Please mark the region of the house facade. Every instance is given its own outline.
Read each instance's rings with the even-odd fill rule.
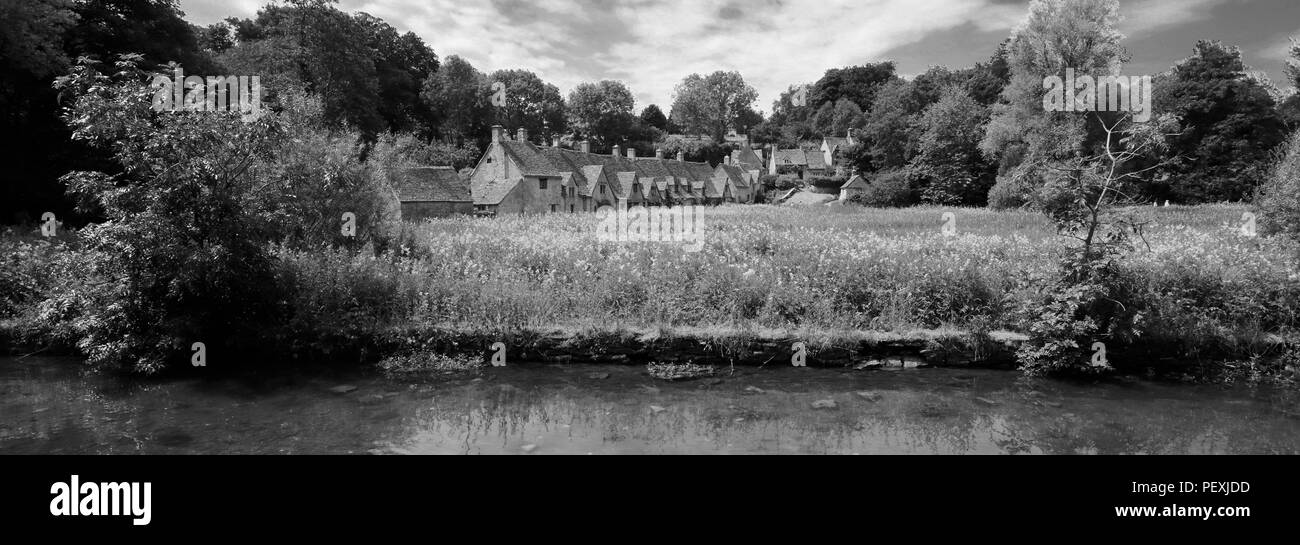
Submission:
[[[845,137],[841,138],[837,137],[824,137],[821,147],[824,162],[835,175],[842,176],[849,172],[851,167],[847,158],[844,152],[850,147],[857,144],[858,140],[854,137],[853,130],[849,129]]]
[[[533,144],[523,128],[512,139],[501,126],[493,126],[490,145],[471,175],[469,184],[476,213],[497,215],[593,212],[603,206],[670,206],[738,202],[752,194],[753,176],[748,177],[738,167],[735,172],[713,168],[706,163],[686,162],[680,152],[675,160],[665,159],[661,150],[652,157],[638,157],[635,149],[623,150],[616,145],[610,154],[591,154],[588,142],[579,143],[576,150],[562,148],[557,137],[549,146]]]
[[[855,196],[859,196],[865,194],[868,184],[864,178],[860,175],[854,174],[847,182],[840,187],[840,195],[839,200],[844,203]]]
[[[822,152],[800,149],[775,149],[772,154],[768,166],[768,173],[772,175],[792,175],[801,180],[829,175]]]
[[[459,174],[451,167],[418,167],[397,170],[389,174],[389,180],[396,196],[401,221],[421,221],[426,219],[473,213],[474,207],[470,189],[460,178]]]

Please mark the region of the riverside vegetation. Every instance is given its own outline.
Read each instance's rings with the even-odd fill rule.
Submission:
[[[1195,363],[1213,379],[1295,378],[1300,301],[1296,225],[1300,225],[1300,140],[1292,142],[1253,204],[1152,208],[1108,197],[1133,171],[1110,177],[1102,159],[1065,160],[1057,150],[1035,150],[1016,176],[1045,182],[1018,193],[1025,206],[1008,210],[949,207],[808,209],[764,206],[722,207],[705,211],[704,251],[691,252],[671,243],[601,242],[596,215],[442,219],[411,226],[393,222],[384,204],[386,172],[429,154],[405,135],[383,135],[365,146],[358,134],[325,123],[320,99],[287,87],[269,99],[264,116],[250,122],[232,114],[155,113],[139,56],[125,55],[109,70],[85,60],[56,82],[65,99],[64,119],[79,142],[112,155],[112,172],[74,171],[62,179],[84,211],[104,220],[48,240],[13,230],[0,239],[0,310],[5,340],[39,350],[71,349],[99,368],[155,372],[188,364],[192,343],[204,342],[213,361],[268,361],[289,356],[313,360],[384,361],[390,373],[418,371],[425,352],[477,351],[437,332],[455,331],[483,341],[524,331],[568,330],[610,344],[630,330],[656,330],[668,338],[688,332],[721,352],[739,354],[754,337],[807,338],[811,352],[868,331],[913,335],[917,331],[956,331],[978,343],[998,329],[1029,334],[1019,358],[1025,373],[1088,373],[1092,343],[1107,342],[1117,369],[1157,360]],[[355,237],[342,236],[337,219],[346,211],[358,219]],[[443,358],[438,365],[452,372],[475,368],[469,361]],[[1245,213],[1257,213],[1260,231],[1251,233]],[[1109,137],[1096,156],[1115,155]],[[944,230],[950,212],[956,231]]]

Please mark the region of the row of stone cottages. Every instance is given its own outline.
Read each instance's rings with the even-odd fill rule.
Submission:
[[[548,146],[539,146],[530,141],[526,130],[520,128],[513,139],[501,126],[492,127],[491,144],[465,184],[451,167],[424,167],[402,170],[392,178],[403,221],[413,221],[456,214],[533,214],[591,212],[602,206],[665,206],[756,202],[763,189],[759,181],[765,169],[769,174],[797,174],[800,178],[826,174],[827,163],[840,163],[839,152],[853,138],[826,138],[820,151],[775,150],[765,162],[763,150],[744,145],[714,168],[705,163],[685,161],[680,151],[675,159],[665,159],[661,150],[652,157],[639,157],[632,147],[623,152],[617,145],[610,154],[591,154],[588,142],[580,142],[576,151],[560,147],[558,137]]]

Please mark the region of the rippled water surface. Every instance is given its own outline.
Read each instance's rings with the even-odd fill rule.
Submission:
[[[672,383],[653,380],[639,367],[523,365],[485,371],[480,379],[394,380],[369,372],[318,371],[225,378],[134,380],[88,374],[74,360],[35,358],[0,360],[0,453],[262,453],[453,454],[790,453],[808,454],[953,453],[1300,453],[1300,406],[1293,391],[1133,382],[1094,384],[1022,379],[1014,372],[975,370],[846,371],[802,368],[745,369],[718,379]]]

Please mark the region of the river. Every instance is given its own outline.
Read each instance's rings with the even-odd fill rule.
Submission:
[[[1083,383],[1023,378],[1009,371],[929,369],[854,371],[785,367],[741,370],[717,379],[667,383],[650,378],[640,366],[524,365],[491,369],[476,378],[397,380],[366,370],[277,371],[218,378],[132,379],[89,373],[73,359],[31,357],[23,359],[0,358],[0,454],[183,454],[628,454],[655,453],[752,454],[1295,454],[1300,451],[1300,398],[1286,390],[1126,381]]]

